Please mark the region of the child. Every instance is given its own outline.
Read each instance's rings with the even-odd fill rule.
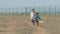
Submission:
[[[35,26],[35,22],[34,18],[35,14],[35,10],[33,8],[32,11],[30,15],[31,15],[31,19],[33,26]]]
[[[41,20],[41,19],[38,14],[38,12],[37,12],[35,17],[35,21],[38,28],[39,24],[39,20]]]

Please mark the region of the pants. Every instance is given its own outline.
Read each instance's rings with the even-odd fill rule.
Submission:
[[[35,20],[32,19],[32,24],[35,25]]]

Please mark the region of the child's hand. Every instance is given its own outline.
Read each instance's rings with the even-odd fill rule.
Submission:
[[[40,20],[42,19],[40,18],[39,18]]]
[[[41,20],[41,19],[40,18],[40,20]]]

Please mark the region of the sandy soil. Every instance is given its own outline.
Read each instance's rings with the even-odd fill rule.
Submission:
[[[31,23],[30,19],[29,21],[29,16],[0,16],[0,34],[59,34],[60,32],[60,26],[59,28],[60,24],[59,21],[60,23],[60,18],[59,20],[60,17],[50,16],[47,17],[43,16],[41,17],[44,22],[45,23],[41,23],[38,28],[36,28],[32,30]]]

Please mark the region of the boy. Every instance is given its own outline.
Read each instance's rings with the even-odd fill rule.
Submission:
[[[38,28],[39,24],[39,20],[41,20],[41,19],[38,14],[38,13],[37,11],[35,18],[36,25]]]

